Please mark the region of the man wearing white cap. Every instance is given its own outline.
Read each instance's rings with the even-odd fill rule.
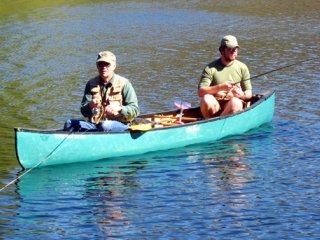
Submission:
[[[139,113],[138,100],[134,89],[130,81],[114,72],[116,68],[116,57],[111,51],[104,51],[99,53],[96,61],[96,65],[99,75],[89,80],[86,84],[81,104],[81,114],[90,121],[68,120],[65,125],[65,130],[83,131],[92,130],[115,131],[120,131],[128,129],[128,125]]]
[[[203,71],[198,86],[198,95],[201,99],[200,103],[200,107],[203,117],[207,119],[219,115],[223,116],[237,112],[242,111],[244,107],[244,102],[252,98],[252,88],[250,80],[250,74],[246,65],[236,59],[240,47],[236,38],[230,34],[222,38],[219,49],[221,57],[208,64]]]

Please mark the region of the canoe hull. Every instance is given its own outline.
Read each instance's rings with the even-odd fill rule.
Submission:
[[[16,146],[17,157],[21,166],[26,169],[41,166],[72,163],[76,162],[93,161],[101,159],[140,154],[149,152],[181,147],[189,145],[215,141],[228,136],[242,134],[265,123],[272,121],[274,112],[275,98],[275,93],[273,92],[262,98],[250,107],[240,113],[234,115],[175,126],[167,128],[157,128],[146,131],[121,132],[115,133],[93,132],[77,132],[71,133],[60,131],[45,131],[19,128],[15,128]]]

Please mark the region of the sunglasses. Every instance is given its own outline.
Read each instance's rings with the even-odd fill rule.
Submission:
[[[239,50],[238,49],[237,47],[235,48],[229,48],[227,47],[226,49],[231,52],[235,52]]]
[[[97,64],[98,68],[101,68],[108,67],[112,64],[105,62],[98,62]]]

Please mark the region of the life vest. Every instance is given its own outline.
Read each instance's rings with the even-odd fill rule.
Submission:
[[[92,100],[99,102],[99,107],[94,109],[92,116],[89,120],[93,123],[98,123],[106,119],[111,120],[115,120],[119,121],[124,122],[125,120],[120,114],[116,116],[106,116],[104,110],[105,106],[109,105],[113,105],[122,106],[123,102],[122,90],[123,90],[126,80],[126,79],[120,76],[115,74],[111,86],[107,88],[107,90],[105,93],[105,86],[100,84],[100,78],[98,77],[94,78],[90,84],[90,91],[92,95]]]

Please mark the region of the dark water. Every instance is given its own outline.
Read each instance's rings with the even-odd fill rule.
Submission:
[[[196,1],[163,1],[156,3],[145,1],[71,1],[67,4],[62,1],[1,1],[0,6],[0,41],[1,45],[0,66],[0,178],[1,188],[23,173],[15,157],[13,127],[59,128],[66,119],[80,117],[79,106],[85,82],[96,74],[95,65],[96,53],[102,50],[112,50],[118,57],[118,73],[130,79],[136,88],[142,113],[172,109],[174,100],[179,99],[198,105],[196,89],[200,73],[206,63],[219,56],[217,48],[222,35],[236,34],[241,46],[239,58],[249,66],[252,76],[310,58],[317,58],[252,80],[255,92],[262,92],[271,89],[277,89],[276,110],[273,122],[242,136],[233,137],[213,143],[131,157],[85,163],[34,169],[0,192],[0,239],[11,239],[178,239],[320,239],[320,174],[319,159],[320,153],[319,82],[320,4],[319,0],[283,1]]]

